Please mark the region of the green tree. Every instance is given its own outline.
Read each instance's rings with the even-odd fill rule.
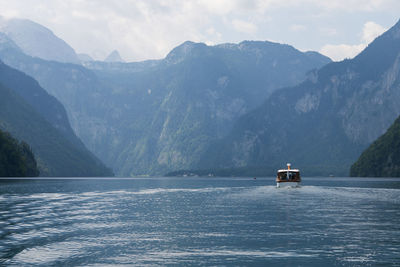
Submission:
[[[9,133],[0,131],[0,177],[35,177],[39,175],[39,173],[34,155],[29,145],[24,142],[20,142],[11,136]]]

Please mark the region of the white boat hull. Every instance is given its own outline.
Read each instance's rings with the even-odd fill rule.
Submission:
[[[277,183],[276,187],[279,188],[291,188],[300,187],[300,182],[277,182]]]

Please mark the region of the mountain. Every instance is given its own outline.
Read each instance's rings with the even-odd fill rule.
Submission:
[[[28,144],[24,142],[20,142],[14,138],[9,134],[0,130],[0,177],[35,177],[39,175],[39,172],[35,158]]]
[[[261,168],[271,170],[290,162],[304,171],[308,175],[347,175],[351,165],[365,148],[386,131],[393,121],[400,113],[400,43],[400,21],[392,28],[376,39],[362,52],[353,59],[330,63],[318,70],[310,73],[308,79],[299,85],[278,90],[258,108],[240,118],[228,135],[212,145],[203,156],[199,168],[230,168],[245,167],[254,169]]]
[[[102,84],[94,73],[80,65],[50,61],[32,57],[25,54],[22,51],[13,41],[4,34],[0,34],[0,59],[10,66],[23,72],[36,79],[43,88],[47,91],[49,95],[56,97],[58,101],[62,102],[67,112],[67,118],[65,118],[71,125],[76,135],[82,140],[90,140],[86,145],[94,143],[99,145],[94,150],[103,149],[106,153],[108,149],[107,144],[112,140],[107,138],[113,135],[114,129],[106,124],[106,120],[107,114],[113,114],[108,108],[107,102],[111,93],[110,89]]]
[[[400,149],[400,118],[399,116],[386,132],[375,141],[363,152],[359,158],[351,167],[350,172],[350,176],[373,177],[400,177],[400,157],[399,153]]]
[[[85,62],[83,66],[46,61],[26,55],[4,36],[0,42],[0,58],[9,65],[32,76],[52,95],[62,102],[65,107],[73,129],[89,149],[108,165],[113,167],[119,176],[128,176],[144,174],[161,174],[171,170],[182,168],[191,168],[198,162],[208,143],[227,134],[238,118],[258,105],[279,87],[293,85],[305,79],[308,71],[322,66],[331,60],[315,52],[302,53],[291,46],[268,42],[254,42],[246,41],[239,44],[227,44],[210,46],[200,43],[186,42],[172,50],[165,59],[131,63],[113,62]]]
[[[116,50],[113,51],[106,57],[104,61],[107,62],[124,62],[124,61],[121,57],[118,51]]]
[[[78,64],[80,61],[73,48],[69,46],[66,42],[59,38],[51,31],[47,28],[30,20],[22,19],[5,19],[0,17],[0,32],[6,34],[10,39],[14,41],[17,46],[22,49],[25,54],[43,59],[68,63],[74,63]]]
[[[84,53],[80,53],[76,55],[78,56],[78,57],[81,62],[85,62],[94,61],[94,59],[89,55]]]
[[[18,139],[28,143],[31,147],[37,160],[41,176],[109,176],[113,173],[108,169],[92,154],[88,151],[80,140],[75,135],[70,126],[63,106],[53,97],[48,94],[35,80],[23,73],[11,68],[0,62],[0,129],[8,132]]]
[[[66,112],[62,104],[54,97],[50,95],[34,80],[30,77],[0,62],[0,81],[2,85],[8,88],[12,88],[13,92],[15,92],[38,113],[73,144],[77,146],[83,146],[83,144],[79,138],[77,138],[69,123]]]
[[[210,46],[200,43],[186,42],[172,50],[164,60],[113,64],[96,62],[84,66],[92,69],[102,82],[111,88],[112,92],[108,100],[111,115],[107,122],[115,131],[111,139],[111,146],[99,156],[118,170],[120,175],[156,174],[182,167],[193,167],[209,142],[226,134],[238,117],[258,105],[278,87],[297,83],[305,78],[306,72],[330,62],[328,58],[315,53],[303,53],[290,46],[267,42],[251,42],[247,41],[239,44],[229,44]]]

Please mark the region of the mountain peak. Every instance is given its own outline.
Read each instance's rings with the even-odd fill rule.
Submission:
[[[5,34],[0,31],[0,50],[4,50],[5,49],[10,48],[17,51],[21,51],[21,49]]]
[[[25,19],[8,19],[0,18],[0,31],[7,35],[25,54],[47,60],[71,63],[79,63],[79,60],[73,48],[69,46],[66,42],[59,38],[49,29],[33,21]]]
[[[202,48],[206,48],[207,46],[206,44],[202,43],[197,43],[190,41],[185,41],[185,42],[178,46],[173,49],[166,57],[166,61],[169,63],[175,64],[180,62],[184,60],[187,56],[193,55],[194,51],[195,51]]]
[[[105,59],[104,61],[107,62],[124,62],[124,61],[121,57],[118,51],[117,50],[113,50]]]
[[[400,54],[400,21],[399,21],[388,30],[379,36],[373,41],[359,54],[355,57],[352,63],[357,65],[361,69],[363,70],[364,75],[370,79],[373,79],[379,77],[391,66],[392,66],[396,59]]]

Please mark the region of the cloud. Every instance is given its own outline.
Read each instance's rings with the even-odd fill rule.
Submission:
[[[329,44],[324,46],[320,49],[320,53],[321,53],[329,57],[333,60],[336,61],[340,61],[346,58],[352,58],[361,52],[366,46],[365,44],[353,45],[349,45],[345,44],[333,45]]]
[[[330,44],[325,45],[320,49],[320,53],[321,53],[329,57],[334,61],[338,61],[342,60],[346,58],[353,58],[367,47],[367,45],[384,32],[387,30],[380,25],[371,21],[369,21],[364,24],[361,35],[361,43],[356,45],[340,44],[336,45]]]
[[[255,33],[257,30],[257,26],[249,22],[241,20],[236,19],[232,21],[232,24],[235,29],[240,32],[251,34]]]
[[[338,34],[338,30],[335,28],[331,28],[323,27],[325,28],[321,28],[320,31],[323,34],[327,36],[336,36]]]
[[[89,54],[97,59],[102,59],[115,49],[119,51],[121,56],[129,60],[140,60],[163,57],[175,46],[187,40],[200,41],[205,40],[209,37],[205,30],[211,27],[210,13],[205,7],[194,1],[187,1],[183,2],[176,0],[155,1],[137,0],[121,0],[117,1],[99,0],[94,1],[86,0],[42,0],[33,6],[29,0],[14,1],[0,0],[0,16],[27,18],[37,22],[51,29],[55,34],[69,43],[76,51]]]
[[[363,28],[362,39],[365,42],[363,43],[367,43],[367,44],[373,41],[376,37],[380,35],[387,30],[387,29],[376,23],[371,21],[370,21],[366,23],[365,23]]]
[[[396,6],[396,2],[399,0],[338,0],[330,1],[310,0],[315,4],[320,6],[325,9],[332,10],[336,9],[337,10],[341,10],[350,12],[357,11],[365,11],[372,12],[370,11],[384,10]],[[307,2],[306,0],[301,2]]]
[[[300,32],[306,30],[307,28],[306,26],[299,24],[293,24],[290,26],[290,30],[294,32]]]
[[[373,20],[377,22],[383,21],[389,25],[387,17],[398,17],[396,10],[400,10],[400,0],[336,0],[332,1],[310,0],[164,0],[157,1],[139,0],[120,0],[116,1],[102,0],[20,0],[16,1],[0,0],[0,15],[30,19],[47,27],[73,47],[78,53],[86,53],[97,59],[102,59],[117,48],[123,58],[129,61],[134,61],[164,57],[172,48],[187,40],[214,44],[226,42],[239,42],[246,39],[269,40],[280,40],[305,50],[317,50],[325,44],[333,45],[335,41],[344,44],[364,43],[372,38],[380,31],[378,24],[366,24],[360,36],[362,41],[350,39],[357,37],[357,29],[353,29],[357,23],[349,24],[349,17],[359,18],[367,15],[382,18]],[[333,51],[334,47],[326,47],[325,50]],[[318,30],[323,28],[332,30],[324,32]],[[369,10],[367,14],[359,10]]]
[[[208,12],[219,15],[226,15],[233,11],[235,8],[235,1],[227,0],[200,0],[199,3],[200,7],[202,7],[206,8]]]

